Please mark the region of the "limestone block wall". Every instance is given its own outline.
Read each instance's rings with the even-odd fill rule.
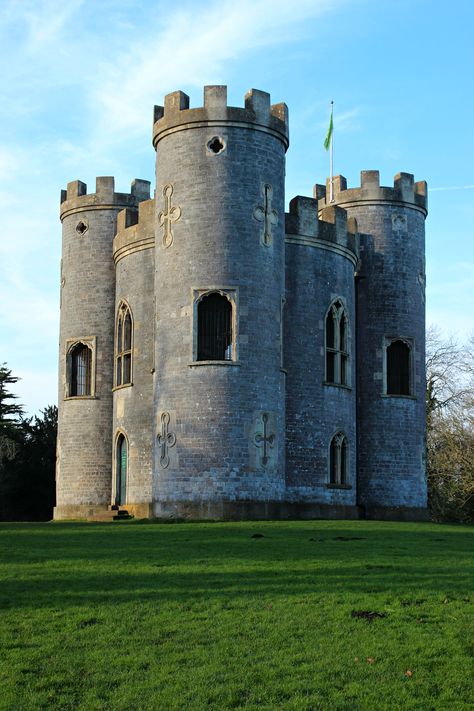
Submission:
[[[290,202],[290,212],[286,217],[286,292],[284,342],[284,366],[287,371],[286,384],[286,469],[287,499],[291,501],[306,501],[351,506],[355,505],[357,492],[356,469],[357,448],[356,435],[355,306],[354,269],[357,262],[358,246],[355,221],[348,225],[344,209],[328,207],[319,222],[317,215],[317,200],[298,196]],[[349,349],[350,353],[348,387],[326,383],[325,373],[325,321],[329,307],[336,300],[342,302],[348,318]],[[331,486],[329,479],[329,449],[332,436],[341,431],[346,437],[349,449],[347,480],[342,486]]]
[[[181,91],[166,97],[164,111],[158,107],[153,139],[157,152],[157,204],[155,292],[156,296],[156,382],[154,420],[155,434],[154,484],[153,497],[159,514],[166,502],[188,502],[280,499],[284,494],[284,398],[280,340],[280,317],[284,286],[284,159],[287,142],[286,106],[271,106],[269,94],[253,91],[246,97],[246,108],[226,107],[226,87],[206,87],[204,108],[189,109],[188,99]],[[232,302],[234,343],[231,361],[196,361],[197,305],[203,293],[218,291]]]
[[[113,398],[113,434],[112,445],[113,479],[112,494],[116,486],[117,439],[120,434],[125,435],[128,445],[128,460],[125,504],[151,503],[152,497],[153,394],[155,373],[154,362],[154,292],[154,219],[155,205],[153,199],[140,202],[138,210],[125,210],[118,214],[117,235],[114,240],[114,257],[116,264],[116,282],[115,319],[122,302],[128,305],[132,318],[132,364],[131,383],[114,387]]]
[[[344,177],[335,178],[335,203],[345,208],[349,216],[357,219],[360,235],[361,262],[357,283],[357,311],[359,479],[360,501],[368,510],[379,507],[425,507],[427,502],[424,459],[425,409],[425,320],[424,296],[425,288],[424,225],[426,213],[426,182],[413,183],[413,175],[402,173],[395,176],[394,187],[380,187],[378,171],[362,171],[360,188],[348,189]],[[386,378],[386,349],[392,338],[402,338],[411,346],[410,395],[387,395]],[[320,209],[327,204],[323,189],[319,185]]]

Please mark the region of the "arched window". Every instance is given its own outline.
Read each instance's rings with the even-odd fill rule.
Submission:
[[[116,335],[115,360],[115,386],[131,384],[132,368],[132,319],[130,309],[128,305],[122,302],[119,307],[117,316]]]
[[[69,396],[75,397],[78,396],[90,396],[92,393],[92,349],[83,343],[76,343],[69,353],[70,367]]]
[[[399,339],[395,339],[389,344],[386,350],[386,382],[387,384],[386,393],[390,395],[410,395],[410,374],[411,352],[410,347],[406,341]]]
[[[127,441],[124,435],[120,434],[117,439],[116,450],[116,482],[115,505],[122,505],[126,503],[126,490],[128,466],[128,448]]]
[[[203,296],[198,305],[197,360],[225,360],[229,361],[233,359],[232,318],[232,304],[226,296],[216,292],[212,292]]]
[[[348,334],[348,322],[345,310],[341,301],[335,301],[331,306],[327,314],[325,327],[326,347],[326,375],[325,379],[327,383],[345,385],[349,385],[350,381]]]
[[[348,448],[347,439],[342,432],[338,432],[331,440],[329,454],[329,480],[330,484],[343,485],[347,483],[348,477]]]

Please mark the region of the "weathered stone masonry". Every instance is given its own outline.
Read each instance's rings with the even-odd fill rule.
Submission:
[[[59,420],[56,519],[102,517],[113,504],[140,516],[212,518],[294,517],[425,517],[426,487],[424,471],[424,220],[426,216],[426,185],[401,172],[391,187],[380,187],[377,171],[362,171],[360,188],[348,189],[344,177],[334,178],[334,202],[326,198],[326,186],[316,185],[313,198],[298,196],[291,201],[289,214],[284,213],[285,153],[289,144],[287,105],[271,105],[269,94],[254,89],[246,95],[244,108],[228,107],[226,86],[205,87],[203,108],[189,108],[189,97],[178,91],[165,97],[164,107],[155,107],[153,142],[156,153],[156,192],[151,199],[148,181],[133,180],[131,194],[115,193],[113,178],[98,178],[95,194],[77,180],[62,193],[63,252],[61,274],[61,319],[59,369]]]

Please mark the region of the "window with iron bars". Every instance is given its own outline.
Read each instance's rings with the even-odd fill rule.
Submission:
[[[92,349],[83,343],[77,343],[71,350],[69,355],[70,361],[70,371],[69,396],[73,397],[88,396],[92,394]]]
[[[197,361],[203,361],[210,360],[231,361],[233,357],[232,316],[232,305],[228,298],[219,292],[212,292],[203,296],[197,306]]]
[[[386,394],[391,395],[411,395],[410,380],[411,350],[409,344],[405,341],[401,339],[393,339],[386,349]]]

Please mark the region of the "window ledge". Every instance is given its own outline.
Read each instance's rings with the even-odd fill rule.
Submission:
[[[241,365],[240,361],[222,360],[204,360],[200,361],[194,361],[188,364],[189,367],[210,366],[235,366],[240,367]]]
[[[329,386],[339,388],[350,391],[352,390],[352,386],[340,383],[336,383],[327,381],[323,381],[323,385],[325,386]]]
[[[126,383],[124,384],[115,386],[112,388],[112,392],[114,392],[118,390],[120,390],[134,386],[133,385],[133,383]]]
[[[346,484],[327,483],[325,488],[332,489],[341,489],[348,490],[352,489],[352,485],[348,484],[347,484]]]
[[[413,395],[401,394],[390,394],[384,393],[380,397],[392,399],[390,398],[401,399],[417,400],[418,398],[417,397]]]
[[[75,396],[68,396],[64,397],[64,400],[93,400],[98,399],[98,397],[94,395],[79,395]]]

